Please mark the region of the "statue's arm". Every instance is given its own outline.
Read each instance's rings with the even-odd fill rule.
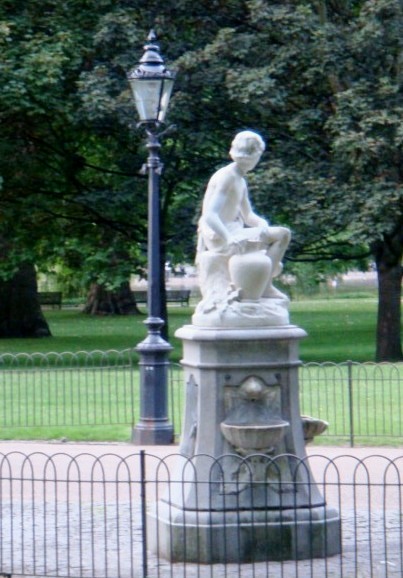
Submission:
[[[227,246],[230,242],[230,234],[221,216],[225,211],[225,207],[228,202],[227,193],[231,185],[231,179],[227,176],[223,176],[218,180],[212,179],[209,184],[206,192],[202,215],[203,221],[211,229],[223,240]]]
[[[245,184],[245,193],[242,200],[241,207],[241,212],[243,220],[246,225],[250,227],[260,227],[264,229],[269,227],[268,221],[258,215],[253,211],[249,198],[247,190]]]

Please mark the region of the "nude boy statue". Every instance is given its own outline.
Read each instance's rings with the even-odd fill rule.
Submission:
[[[245,175],[256,166],[265,148],[265,143],[258,133],[250,131],[242,131],[236,135],[232,143],[230,154],[233,162],[217,171],[211,178],[206,189],[199,226],[198,262],[204,251],[229,258],[233,255],[244,253],[254,242],[257,250],[264,248],[271,261],[271,270],[268,282],[263,293],[262,298],[286,298],[279,290],[273,287],[272,278],[278,276],[282,270],[282,259],[290,241],[290,232],[288,228],[277,226],[269,226],[268,222],[253,211],[249,198]],[[206,279],[202,276],[203,283],[209,283],[208,274]],[[202,292],[205,288],[207,293],[209,288],[201,286]]]

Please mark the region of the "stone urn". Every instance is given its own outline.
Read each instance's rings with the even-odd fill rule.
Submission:
[[[229,260],[228,266],[230,278],[232,283],[236,289],[240,289],[240,296],[242,301],[258,301],[262,296],[271,276],[272,266],[271,260],[264,251],[260,249],[261,244],[256,242],[248,241],[245,246],[245,252],[240,254],[233,255]]]

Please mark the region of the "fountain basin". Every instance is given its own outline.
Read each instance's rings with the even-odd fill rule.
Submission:
[[[282,439],[285,434],[286,430],[289,426],[289,422],[279,419],[274,419],[267,423],[261,424],[234,424],[223,422],[220,425],[222,433],[227,441],[236,448],[240,448],[244,450],[266,450],[270,448],[274,448]]]
[[[304,439],[306,443],[310,443],[314,437],[322,434],[328,427],[328,422],[325,421],[318,418],[315,418],[310,416],[302,415],[301,418],[303,427]]]

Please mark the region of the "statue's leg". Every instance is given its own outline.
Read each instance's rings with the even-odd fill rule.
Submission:
[[[291,239],[291,234],[290,230],[284,227],[270,227],[269,234],[267,237],[268,247],[266,253],[271,258],[273,267],[272,272],[272,276],[264,292],[263,297],[272,298],[288,299],[287,296],[273,286],[272,281],[273,277],[276,277],[280,275],[283,269],[282,260]]]
[[[283,268],[282,261],[284,255],[291,240],[291,233],[289,229],[284,227],[270,227],[270,233],[268,236],[268,240],[269,246],[267,250],[267,255],[271,258],[273,265],[273,277],[278,277],[281,273]]]

